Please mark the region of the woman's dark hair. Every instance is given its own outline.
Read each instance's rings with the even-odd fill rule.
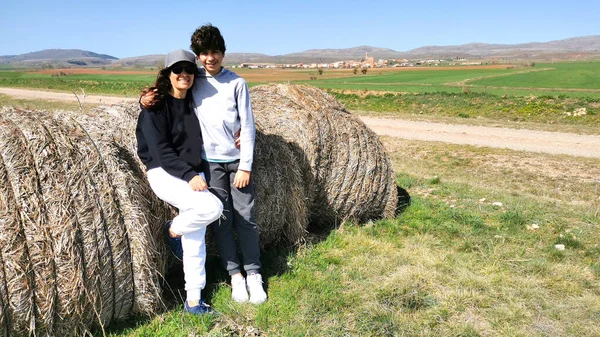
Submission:
[[[208,23],[200,27],[195,30],[191,37],[191,44],[190,46],[193,52],[198,56],[200,53],[212,50],[218,50],[224,54],[226,50],[225,41],[218,28],[209,23]]]

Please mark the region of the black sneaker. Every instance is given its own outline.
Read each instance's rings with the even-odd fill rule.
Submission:
[[[206,304],[204,300],[199,300],[198,304],[194,306],[189,306],[188,301],[185,301],[185,311],[189,313],[194,315],[215,314],[216,312],[207,304]]]
[[[171,251],[176,258],[181,261],[183,260],[183,250],[182,245],[181,238],[173,238],[170,234],[170,230],[169,232],[172,222],[173,221],[168,221],[165,226],[165,230],[167,241],[169,245]]]

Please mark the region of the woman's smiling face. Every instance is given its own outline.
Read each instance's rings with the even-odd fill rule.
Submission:
[[[173,89],[177,91],[185,91],[190,88],[193,84],[195,76],[194,74],[198,71],[196,65],[189,62],[179,62],[170,67],[171,71],[169,76]]]

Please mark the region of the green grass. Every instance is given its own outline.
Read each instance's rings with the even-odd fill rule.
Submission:
[[[467,81],[470,85],[504,87],[519,87],[542,88],[581,89],[589,89],[600,90],[600,84],[598,80],[598,75],[600,72],[600,62],[573,62],[571,63],[537,64],[534,69],[547,69],[547,70],[523,73],[510,74],[510,76],[494,77],[470,81]]]
[[[208,299],[222,315],[206,320],[198,320],[181,313],[181,306],[150,320],[130,321],[109,332],[112,337],[165,335],[180,336],[196,335],[219,336],[241,335],[252,330],[271,336],[598,336],[600,332],[597,322],[600,318],[600,251],[597,241],[600,230],[599,185],[572,171],[563,180],[551,180],[553,172],[568,167],[593,175],[600,174],[600,160],[574,158],[402,140],[383,137],[397,172],[397,182],[411,193],[413,204],[396,218],[364,224],[348,223],[297,248],[270,250],[263,254],[264,273],[269,295],[268,302],[260,306],[232,303],[223,272],[209,281]],[[549,167],[532,179],[528,173],[540,161]],[[553,247],[559,242],[567,248],[560,252]],[[512,167],[512,174],[506,175],[506,167]],[[539,224],[539,229],[533,230],[531,224]],[[513,168],[514,163],[524,164]]]
[[[346,78],[310,81],[306,83],[328,90],[350,110],[402,117],[435,119],[442,117],[456,118],[465,122],[478,121],[489,121],[493,123],[535,123],[543,125],[585,127],[592,131],[600,125],[600,86],[597,80],[600,76],[600,62],[564,62],[551,64],[538,64],[533,67],[506,69],[464,69],[459,67],[455,70],[415,70],[386,73],[372,69],[365,75],[360,74]],[[0,86],[37,88],[45,90],[76,91],[83,89],[86,93],[131,96],[137,96],[142,88],[151,84],[155,75],[69,75],[55,77],[23,71],[0,71]],[[575,114],[585,110],[585,115]],[[379,90],[387,93],[377,94]],[[372,93],[364,96],[363,92]]]
[[[348,224],[332,233],[323,241],[301,249],[288,259],[289,269],[268,277],[269,302],[256,308],[230,303],[226,286],[220,285],[211,297],[212,301],[224,317],[202,320],[182,314],[180,306],[157,318],[118,332],[111,332],[110,336],[187,336],[193,332],[199,335],[228,335],[234,327],[252,327],[273,336],[332,336],[459,335],[536,336],[559,335],[593,336],[600,332],[595,322],[600,312],[599,287],[591,263],[600,257],[597,252],[586,251],[586,246],[593,246],[593,232],[585,244],[571,245],[559,257],[553,248],[557,231],[549,214],[541,219],[549,224],[540,232],[528,232],[523,224],[535,216],[507,216],[507,211],[486,207],[480,209],[474,205],[460,209],[449,208],[446,204],[416,196],[413,203],[404,214],[392,221],[380,221],[367,227]],[[443,193],[451,193],[456,187],[442,185]],[[587,252],[589,257],[581,258]]]
[[[560,95],[535,97],[511,96],[499,96],[488,94],[471,92],[463,93],[449,93],[445,92],[412,94],[397,94],[371,95],[361,96],[357,94],[329,91],[351,111],[361,111],[378,112],[389,116],[450,117],[461,119],[486,119],[499,122],[527,122],[562,125],[583,125],[591,127],[600,126],[600,98],[567,98]],[[580,109],[585,109],[585,115],[577,115],[573,114]]]
[[[600,75],[600,62],[566,62],[551,64],[539,64],[533,67],[502,69],[462,69],[458,67],[454,70],[414,70],[391,73],[378,73],[376,69],[370,69],[366,75],[358,74],[353,77],[337,79],[328,79],[303,82],[325,89],[340,91],[344,90],[361,91],[366,90],[405,93],[459,93],[464,92],[483,93],[501,96],[528,96],[561,95],[565,97],[600,99],[600,85],[597,80]]]
[[[140,94],[141,89],[152,84],[156,77],[155,75],[131,75],[109,74],[88,75],[74,74],[70,74],[63,76],[53,76],[50,74],[38,74],[30,72],[6,71],[0,71],[0,87],[12,87],[33,88],[47,90],[66,91],[70,92],[83,90],[87,93],[92,94],[104,94],[126,96],[136,96]]]
[[[441,70],[429,69],[392,72],[378,72],[377,69],[369,69],[366,75],[358,74],[353,77],[348,77],[337,79],[329,79],[321,80],[318,82],[327,83],[354,84],[369,84],[394,86],[415,84],[436,86],[434,85],[452,84],[465,81],[474,78],[493,76],[499,76],[518,72],[523,70],[518,68],[508,69],[462,69],[459,67],[453,70]]]

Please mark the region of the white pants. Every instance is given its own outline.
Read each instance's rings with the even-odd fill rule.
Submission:
[[[182,235],[183,263],[186,293],[188,301],[201,299],[201,290],[205,287],[206,279],[205,263],[206,257],[205,232],[208,225],[216,220],[221,216],[223,209],[221,201],[208,190],[200,191],[193,191],[187,182],[169,174],[161,168],[155,168],[148,171],[147,175],[150,186],[156,195],[162,200],[177,208],[180,212],[172,221],[171,229],[174,233]],[[199,174],[204,178],[203,173]]]

